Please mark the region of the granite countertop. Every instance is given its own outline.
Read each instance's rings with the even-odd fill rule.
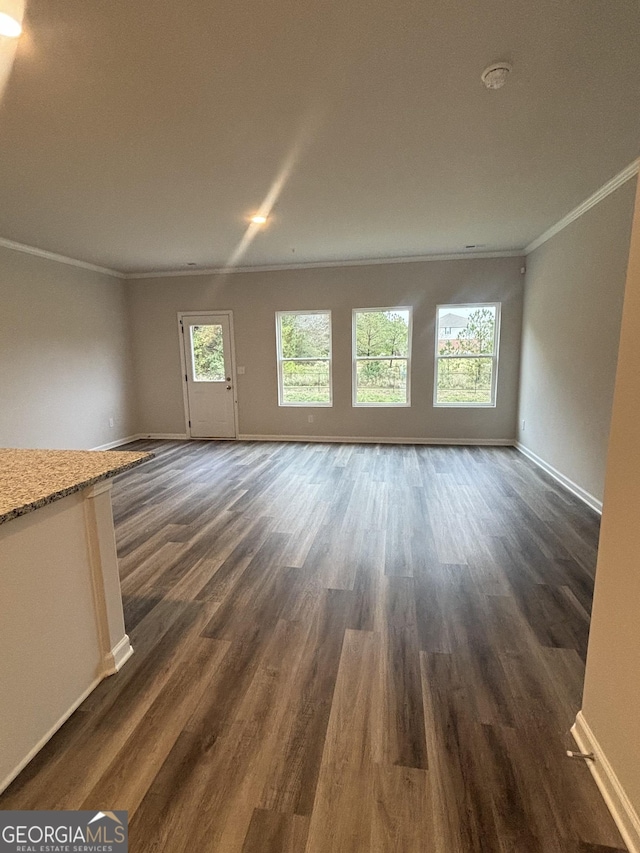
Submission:
[[[64,497],[136,466],[154,456],[149,452],[6,449],[0,448],[0,524],[30,512]]]

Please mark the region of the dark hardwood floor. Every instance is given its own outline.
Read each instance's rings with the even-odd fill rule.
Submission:
[[[611,853],[625,848],[584,763],[564,756],[572,743],[568,731],[580,706],[599,519],[512,449],[214,442],[136,442],[131,448],[156,450],[157,459],[116,479],[114,507],[127,625],[136,653],[119,674],[102,683],[0,799],[0,808],[72,808],[129,809],[131,852],[316,853]]]

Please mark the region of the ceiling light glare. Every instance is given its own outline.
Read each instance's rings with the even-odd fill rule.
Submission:
[[[266,223],[267,221],[267,217],[262,215],[256,215],[252,217],[251,218],[251,223],[261,225]]]
[[[481,79],[486,88],[492,90],[496,90],[501,88],[505,85],[508,76],[512,70],[512,66],[505,61],[494,63],[486,68],[481,75]]]
[[[3,12],[0,12],[0,36],[11,38],[16,38],[20,36],[22,32],[22,27],[18,20]]]

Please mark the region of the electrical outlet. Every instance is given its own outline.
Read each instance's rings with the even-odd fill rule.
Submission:
[[[521,422],[521,430],[524,431],[525,429],[525,422],[524,418]]]
[[[308,423],[313,423],[314,421],[314,415],[308,415]]]
[[[237,370],[237,374],[240,375],[244,375],[245,373],[245,367],[243,366],[238,366]]]
[[[114,427],[114,419],[115,418],[111,417],[109,419],[109,427],[112,428]]]

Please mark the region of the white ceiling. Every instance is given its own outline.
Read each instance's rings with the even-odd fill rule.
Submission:
[[[460,252],[468,244],[483,244],[483,251],[523,248],[640,154],[640,2],[634,0],[270,0],[28,0],[23,39],[0,108],[0,236],[121,271],[137,271],[223,266],[232,258],[245,266]],[[478,79],[485,66],[498,59],[511,60],[514,70],[505,89],[487,92]],[[270,224],[238,251],[250,215],[268,198],[275,200]]]

